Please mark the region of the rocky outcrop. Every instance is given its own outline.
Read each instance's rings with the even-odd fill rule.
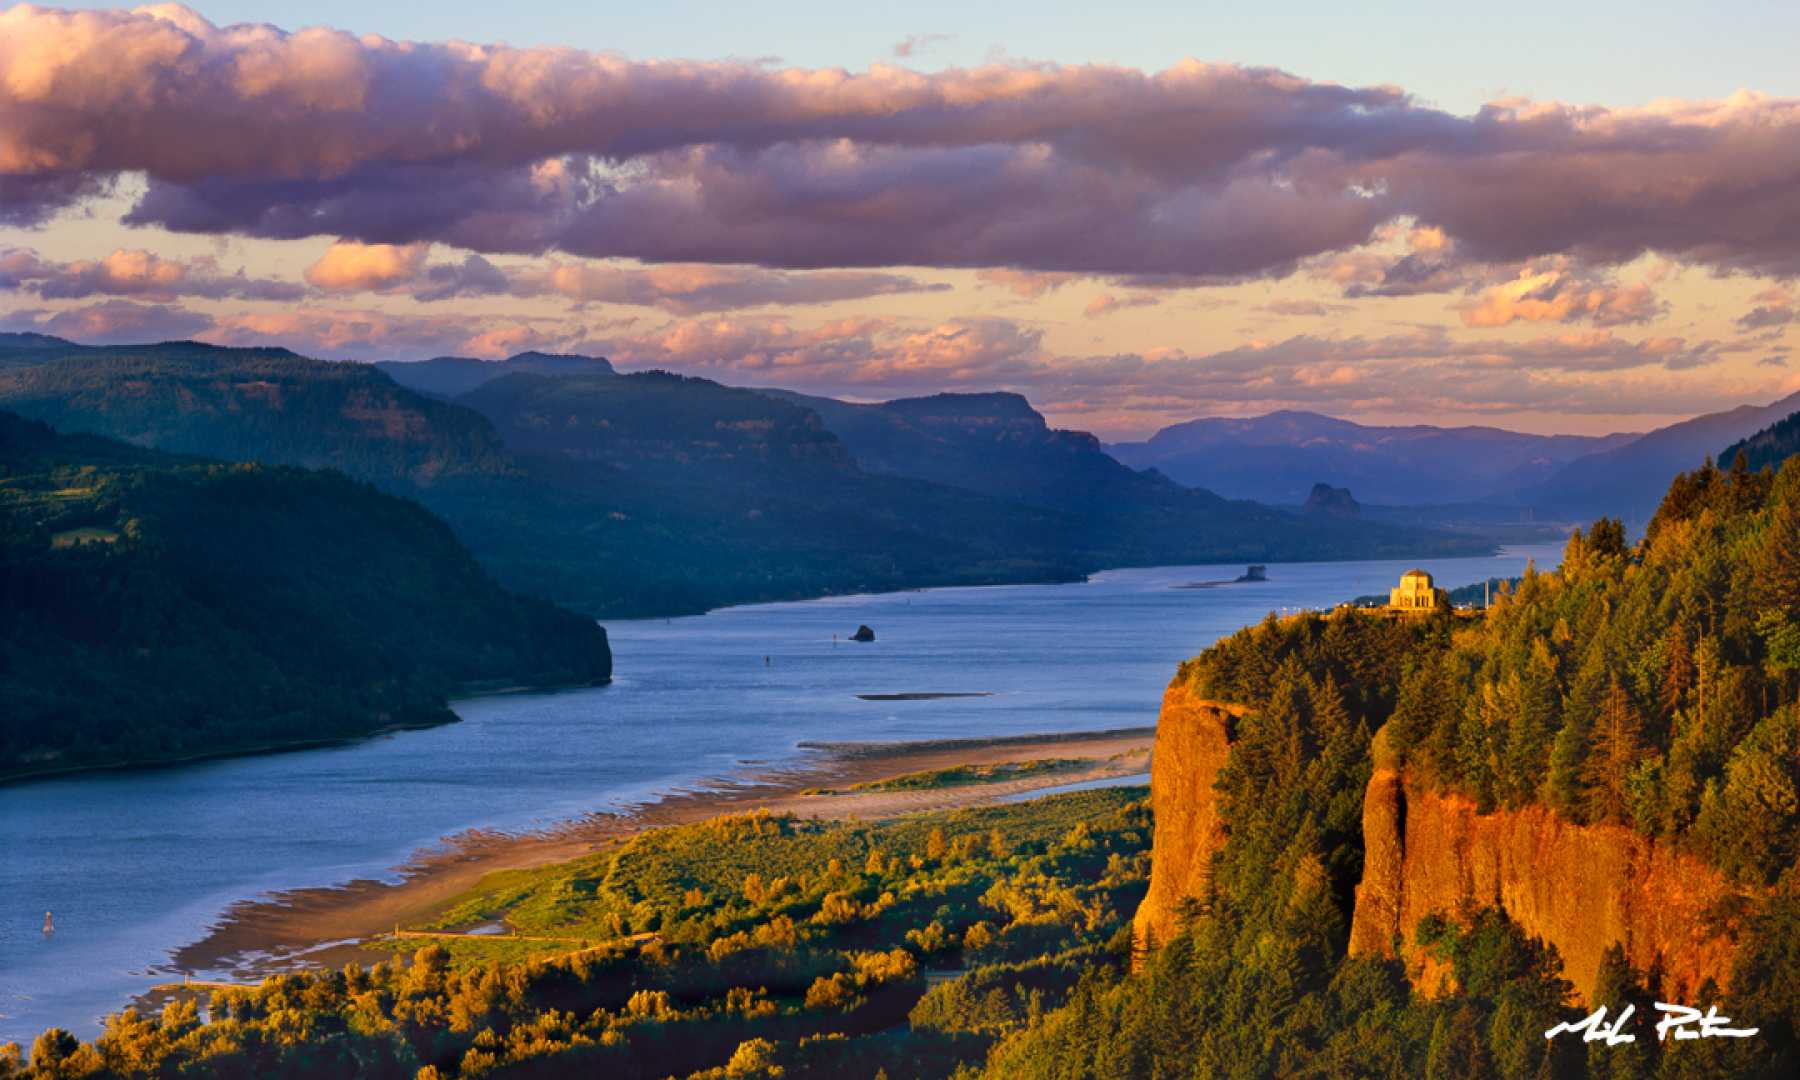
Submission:
[[[1726,988],[1736,951],[1736,927],[1715,922],[1716,912],[1738,893],[1713,867],[1625,827],[1573,825],[1541,805],[1481,814],[1467,797],[1430,790],[1407,773],[1385,746],[1385,729],[1376,739],[1375,767],[1366,790],[1363,815],[1364,871],[1357,889],[1350,944],[1351,954],[1401,955],[1416,983],[1429,993],[1442,989],[1447,973],[1425,956],[1412,937],[1420,919],[1429,914],[1498,906],[1528,934],[1554,945],[1563,961],[1563,972],[1585,1000],[1592,994],[1603,954],[1614,942],[1622,945],[1632,965],[1641,970],[1661,969],[1664,1000],[1687,1001],[1707,978]]]
[[[1348,488],[1337,488],[1324,483],[1315,483],[1302,509],[1303,514],[1348,519],[1360,517],[1361,508]]]
[[[1661,972],[1657,989],[1666,1001],[1698,1000],[1697,989],[1709,979],[1725,989],[1736,957],[1738,927],[1727,917],[1740,893],[1712,866],[1625,827],[1576,825],[1539,806],[1482,814],[1468,797],[1428,789],[1388,750],[1385,728],[1376,737],[1363,811],[1364,868],[1356,893],[1349,948],[1351,955],[1401,956],[1415,985],[1432,994],[1445,988],[1449,973],[1413,940],[1420,919],[1434,913],[1448,916],[1498,906],[1527,933],[1556,947],[1566,977],[1585,1000],[1593,993],[1603,953],[1618,942],[1635,969]],[[1179,680],[1165,693],[1154,749],[1151,779],[1155,829],[1150,887],[1133,923],[1139,948],[1169,940],[1177,932],[1183,900],[1206,895],[1213,858],[1229,836],[1213,786],[1246,709],[1202,698]]]
[[[1201,698],[1179,678],[1165,691],[1152,757],[1152,796],[1155,826],[1150,888],[1134,919],[1134,935],[1139,947],[1169,940],[1178,929],[1178,911],[1184,899],[1205,894],[1213,856],[1224,843],[1227,831],[1218,809],[1213,783],[1228,757],[1236,722],[1247,714],[1242,707]]]

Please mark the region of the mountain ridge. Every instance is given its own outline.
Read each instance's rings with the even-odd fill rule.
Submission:
[[[1178,482],[1241,497],[1255,497],[1287,506],[1303,503],[1315,482],[1352,489],[1364,503],[1419,505],[1456,503],[1501,495],[1585,454],[1629,442],[1634,436],[1535,435],[1486,426],[1441,427],[1432,425],[1375,426],[1301,410],[1283,410],[1249,418],[1203,417],[1162,428],[1143,441],[1106,444],[1109,453],[1133,468],[1155,467]]]

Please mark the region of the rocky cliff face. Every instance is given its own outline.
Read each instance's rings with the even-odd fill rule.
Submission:
[[[1635,968],[1662,971],[1660,990],[1666,1000],[1687,1001],[1707,978],[1726,988],[1736,949],[1736,926],[1716,923],[1712,912],[1737,892],[1715,868],[1624,827],[1572,825],[1541,805],[1481,815],[1466,797],[1428,790],[1395,764],[1378,736],[1375,768],[1366,791],[1363,818],[1365,853],[1363,878],[1357,889],[1350,945],[1351,954],[1401,955],[1417,983],[1431,993],[1440,987],[1445,973],[1428,963],[1412,937],[1419,920],[1432,912],[1453,913],[1464,907],[1501,907],[1525,932],[1555,945],[1563,961],[1563,972],[1584,999],[1591,998],[1604,950],[1618,942]]]
[[[1212,783],[1228,757],[1235,723],[1247,712],[1241,707],[1203,699],[1178,679],[1164,694],[1152,759],[1152,797],[1155,823],[1152,875],[1149,890],[1134,919],[1134,934],[1139,946],[1168,940],[1176,933],[1181,900],[1204,894],[1212,857],[1226,840],[1226,828],[1218,810]]]
[[[1716,869],[1624,827],[1572,825],[1542,806],[1480,815],[1469,798],[1428,790],[1397,764],[1379,733],[1363,812],[1364,871],[1356,892],[1349,952],[1403,957],[1415,984],[1430,993],[1441,989],[1448,970],[1429,961],[1412,937],[1419,921],[1430,913],[1453,915],[1466,908],[1501,907],[1523,930],[1557,947],[1566,976],[1585,1000],[1592,993],[1603,953],[1613,943],[1621,944],[1634,968],[1660,971],[1663,1000],[1688,1001],[1706,979],[1726,988],[1737,947],[1737,927],[1718,915],[1739,894]],[[1213,781],[1229,755],[1235,722],[1247,714],[1243,708],[1203,699],[1178,683],[1166,692],[1152,762],[1152,796],[1156,822],[1151,887],[1133,922],[1138,943],[1166,941],[1175,933],[1182,899],[1205,894],[1211,861],[1229,832],[1217,809]]]

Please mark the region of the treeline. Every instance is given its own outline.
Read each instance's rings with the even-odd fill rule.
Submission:
[[[483,685],[594,683],[610,677],[611,659],[603,630],[585,618],[499,588],[428,511],[335,473],[179,458],[94,437],[58,435],[43,425],[0,412],[0,699],[0,777],[89,765],[156,760],[363,734],[385,727],[450,721],[446,696]]]

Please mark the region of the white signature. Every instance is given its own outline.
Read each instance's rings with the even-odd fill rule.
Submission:
[[[1660,1002],[1654,1006],[1666,1015],[1655,1025],[1658,1042],[1666,1041],[1672,1031],[1675,1040],[1687,1040],[1717,1037],[1746,1038],[1758,1034],[1758,1028],[1733,1029],[1724,1025],[1732,1024],[1732,1018],[1718,1015],[1717,1006],[1710,1006],[1704,1016],[1697,1008]],[[1603,1006],[1580,1021],[1559,1024],[1543,1033],[1547,1040],[1566,1033],[1582,1032],[1584,1042],[1604,1041],[1609,1045],[1636,1042],[1636,1036],[1623,1030],[1636,1008],[1628,1004],[1610,1024],[1606,1023],[1607,1007]]]

